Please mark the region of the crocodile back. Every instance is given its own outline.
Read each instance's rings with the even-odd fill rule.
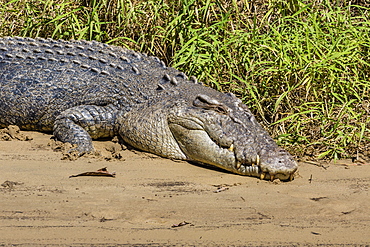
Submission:
[[[166,85],[166,97],[172,96],[179,81],[185,82],[187,78],[184,74],[170,67],[166,67],[164,63],[158,58],[135,52],[121,47],[113,46],[93,41],[70,41],[46,39],[37,39],[14,37],[0,38],[0,127],[14,124],[26,129],[50,131],[56,116],[66,109],[79,105],[105,105],[112,104],[117,106],[123,111],[128,111],[139,104],[157,101],[164,97],[161,93]]]

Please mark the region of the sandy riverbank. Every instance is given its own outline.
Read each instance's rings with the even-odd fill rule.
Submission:
[[[31,141],[0,141],[0,194],[0,246],[102,246],[278,246],[361,246],[370,245],[370,198],[369,194],[370,164],[355,165],[348,161],[341,161],[336,164],[324,164],[325,168],[306,163],[300,163],[299,176],[292,182],[272,182],[231,174],[194,165],[184,162],[176,162],[138,151],[120,150],[114,142],[93,142],[104,157],[83,157],[73,161],[67,159],[62,160],[62,153],[53,151],[49,145],[51,135],[34,132],[23,132],[31,137]],[[69,178],[70,175],[96,170],[103,167],[116,172],[116,177],[81,177]],[[184,226],[172,227],[180,223]],[[214,192],[221,187],[219,194]]]

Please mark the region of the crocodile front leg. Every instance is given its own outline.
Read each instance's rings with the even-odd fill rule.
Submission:
[[[72,144],[77,144],[77,151],[82,155],[83,153],[90,152],[94,150],[92,139],[112,137],[116,134],[115,121],[116,123],[117,109],[112,105],[103,106],[87,105],[80,105],[63,111],[56,119],[54,123],[53,133],[57,138],[59,140],[63,142],[68,142]]]

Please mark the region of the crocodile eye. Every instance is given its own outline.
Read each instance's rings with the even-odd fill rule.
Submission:
[[[216,100],[206,95],[198,95],[194,101],[193,100],[193,104],[194,106],[209,110],[213,110],[219,113],[224,114],[228,114],[229,112],[229,111],[228,107]]]
[[[213,109],[216,111],[222,114],[228,114],[228,109],[227,107],[223,105],[220,105],[215,108]]]

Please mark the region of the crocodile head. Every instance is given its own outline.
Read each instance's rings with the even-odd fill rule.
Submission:
[[[237,98],[232,94],[212,93],[208,94],[198,94],[191,100],[184,101],[178,101],[171,109],[168,119],[168,125],[171,132],[187,160],[213,165],[238,174],[258,177],[273,180],[277,178],[281,180],[292,180],[294,174],[297,169],[297,163],[289,153],[278,146],[265,130],[261,126],[257,121],[249,109]],[[192,105],[188,102],[192,100]]]
[[[212,165],[238,174],[258,177],[273,180],[277,178],[281,180],[292,180],[294,174],[297,169],[297,164],[291,155],[286,151],[278,146],[257,121],[249,109],[237,98],[232,94],[225,94],[198,84],[185,84],[190,86],[182,90],[178,90],[178,94],[172,97],[159,95],[159,100],[154,103],[138,105],[132,110],[123,114],[118,120],[119,132],[124,141],[136,148],[169,158],[185,160]]]

